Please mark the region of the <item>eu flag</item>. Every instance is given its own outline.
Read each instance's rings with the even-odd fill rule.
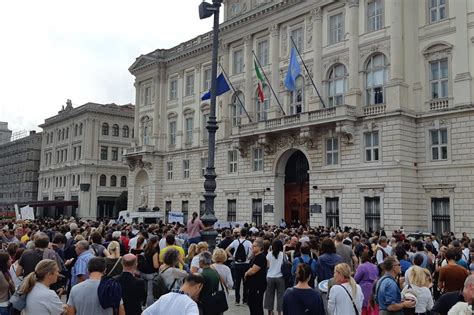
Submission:
[[[288,90],[293,91],[296,89],[296,82],[295,84],[296,79],[301,72],[301,68],[297,59],[296,52],[294,46],[291,50],[290,59],[287,74],[284,81],[285,85]]]
[[[222,95],[230,90],[230,88],[222,72],[217,78],[216,81],[217,86],[216,89],[216,96]],[[211,98],[211,91],[209,91],[205,93],[201,98],[202,101],[207,100]]]

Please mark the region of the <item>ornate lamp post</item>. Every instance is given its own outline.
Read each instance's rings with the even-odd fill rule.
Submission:
[[[216,196],[215,192],[216,186],[216,175],[214,166],[215,156],[215,152],[216,132],[218,128],[216,118],[216,95],[217,83],[216,85],[218,54],[219,13],[220,7],[223,0],[213,0],[212,4],[206,2],[202,2],[199,7],[199,11],[200,19],[204,19],[214,15],[213,32],[212,61],[211,74],[211,97],[209,118],[206,127],[209,133],[208,140],[208,163],[206,169],[204,187],[205,191],[204,195],[205,201],[205,213],[202,217],[203,224],[207,227],[211,227],[209,230],[202,231],[201,235],[204,241],[208,242],[211,252],[215,247],[217,232],[212,228],[217,219],[214,210],[214,200]]]

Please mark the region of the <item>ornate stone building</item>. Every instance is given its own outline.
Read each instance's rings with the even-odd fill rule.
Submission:
[[[0,122],[0,145],[5,143],[9,142],[12,134],[12,131],[8,129],[8,122]]]
[[[5,210],[14,210],[14,204],[24,205],[26,203],[36,200],[38,195],[38,173],[39,169],[42,134],[31,131],[28,136],[0,145],[0,209]]]
[[[458,233],[472,229],[474,196],[473,142],[471,134],[474,129],[472,74],[474,70],[474,2],[466,0],[434,1],[389,0],[313,1],[291,0],[229,0],[224,3],[224,21],[220,26],[220,62],[236,91],[219,97],[217,112],[219,126],[216,151],[217,195],[215,202],[216,215],[220,220],[277,223],[282,218],[320,225],[356,226],[366,229],[384,227],[389,231],[403,226],[407,231],[424,230],[440,232],[448,230]],[[206,33],[169,49],[159,49],[137,58],[129,70],[136,77],[135,139],[125,155],[130,164],[129,208],[136,208],[139,203],[139,188],[145,187],[150,205],[189,214],[203,208],[203,175],[207,154],[206,120],[210,104],[199,97],[210,87],[211,33]],[[284,86],[292,40],[300,52],[307,68],[296,81],[297,90],[289,93]],[[268,79],[264,86],[265,102],[258,102],[253,52],[257,56]],[[323,102],[317,97],[311,78],[321,94]],[[239,97],[250,117],[240,108]]]
[[[74,109],[69,99],[66,106],[57,115],[46,119],[40,127],[44,129],[41,150],[41,159],[38,201],[53,201],[54,206],[39,208],[37,214],[41,216],[51,216],[56,217],[62,214],[90,218],[116,217],[120,209],[116,209],[114,201],[123,191],[127,191],[128,167],[122,163],[122,153],[124,149],[129,147],[134,134],[133,124],[134,116],[134,105],[124,105],[87,103]]]

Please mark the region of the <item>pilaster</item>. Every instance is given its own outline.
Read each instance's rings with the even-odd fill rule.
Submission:
[[[231,86],[231,91],[220,96],[220,103],[222,107],[220,111],[221,115],[221,119],[219,128],[217,132],[218,139],[224,139],[229,137],[231,130],[230,116],[229,109],[229,105],[231,101],[231,97],[234,92]],[[230,46],[226,43],[221,44],[221,51],[220,53],[222,61],[221,62],[221,66],[228,75],[229,71],[229,60]]]
[[[254,94],[254,87],[252,75],[253,68],[252,47],[252,37],[253,36],[249,35],[244,38],[244,71],[245,81],[244,85],[245,89],[245,105],[248,112],[251,117],[254,117],[249,113],[252,112],[253,114],[253,108],[254,108],[253,104]]]
[[[272,85],[279,100],[283,103],[282,99],[280,97],[279,89],[280,85],[279,64],[279,39],[280,33],[278,24],[273,24],[269,29],[269,35],[270,33],[269,42],[269,55],[271,66],[270,65],[271,73],[271,78]],[[276,118],[281,116],[281,110],[278,105],[276,100],[270,104],[272,105],[269,110],[268,117],[269,119]]]
[[[358,78],[359,74],[359,24],[358,16],[359,14],[359,4],[357,0],[352,2],[348,2],[348,21],[349,29],[348,27],[349,35],[349,63],[348,67],[349,75],[348,93],[346,93],[345,100],[345,104],[353,106],[361,106],[360,98],[361,94],[359,87],[359,82]]]
[[[322,31],[322,10],[320,6],[311,11],[311,14],[314,20],[313,26],[314,42],[314,51],[313,74],[313,79],[317,87],[322,87]],[[322,105],[317,95],[316,91],[312,87],[313,93],[311,98],[315,101],[315,106],[313,107],[308,106],[307,110],[310,111],[320,109]],[[323,91],[319,91],[321,92],[323,98],[324,96]]]
[[[134,84],[135,90],[135,108],[134,127],[134,136],[132,142],[132,146],[136,146],[140,145],[139,141],[139,118],[140,120],[139,113],[140,104],[139,101],[139,97],[140,93],[139,88],[139,84],[136,80]]]

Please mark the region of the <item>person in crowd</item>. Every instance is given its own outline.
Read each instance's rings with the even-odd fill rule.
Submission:
[[[227,229],[224,232],[223,239],[219,242],[218,247],[224,249],[224,250],[232,243],[234,239],[232,231],[233,230]]]
[[[196,253],[193,258],[190,265],[190,271],[193,273],[199,273],[202,271],[200,267],[199,260],[200,259],[199,256],[202,252],[208,251],[208,244],[205,242],[198,242],[196,246]]]
[[[177,250],[179,254],[179,257],[180,269],[183,269],[184,265],[185,252],[183,248],[182,247],[175,244],[175,235],[171,233],[169,233],[166,237],[166,247],[160,250],[159,257],[159,261],[162,262],[165,254],[168,250],[173,249]]]
[[[372,306],[370,302],[372,300],[372,296],[373,288],[378,278],[379,274],[377,266],[371,262],[371,258],[368,252],[364,252],[361,257],[361,263],[358,267],[355,274],[354,279],[360,286],[364,297],[362,305],[362,315],[370,315],[377,312],[377,309]]]
[[[303,314],[314,315],[325,315],[325,308],[320,294],[315,290],[310,287],[308,283],[312,275],[311,268],[306,264],[301,264],[297,266],[296,277],[297,284],[292,288],[287,289],[283,298],[283,315],[299,315]]]
[[[4,252],[0,252],[0,315],[9,315],[9,297],[12,292],[14,292],[16,287],[9,272],[11,264],[10,261],[11,261],[9,253]]]
[[[474,275],[469,275],[464,282],[463,289],[459,291],[455,291],[443,294],[436,302],[432,310],[432,313],[437,314],[443,315],[447,315],[450,309],[459,302],[464,302],[468,303],[472,305],[472,301],[474,301]]]
[[[125,314],[130,315],[140,315],[142,311],[142,304],[147,300],[147,294],[144,280],[139,278],[135,277],[135,273],[137,270],[138,261],[136,256],[132,254],[126,254],[121,261],[122,268],[123,270],[120,275],[116,276],[115,279],[120,283],[122,290],[122,298],[125,311]]]
[[[249,267],[249,259],[252,252],[252,243],[246,239],[248,231],[244,228],[239,231],[239,235],[226,249],[227,254],[233,257],[234,265],[235,287],[235,304],[239,306],[241,299],[240,289],[243,278]],[[247,285],[245,280],[243,284],[243,290],[242,301],[245,305],[247,302]]]
[[[201,234],[200,234],[202,230],[206,230],[202,222],[198,217],[198,213],[193,211],[192,218],[188,220],[187,224],[188,242],[190,244],[196,244],[200,242],[201,242]]]
[[[58,254],[62,261],[65,261],[65,257],[64,250],[67,240],[65,236],[64,235],[60,233],[56,233],[54,236],[52,243],[52,249]]]
[[[34,271],[27,275],[18,290],[23,294],[26,294],[26,306],[23,312],[26,315],[48,314],[55,315],[62,315],[66,310],[67,306],[63,304],[56,293],[50,289],[51,285],[57,282],[59,274],[59,268],[56,262],[50,259],[44,259],[37,264]]]
[[[145,232],[143,232],[143,235],[139,235],[137,239],[136,245],[132,248],[131,246],[130,250],[130,254],[131,253],[135,255],[138,255],[144,252],[144,249],[146,245],[147,241],[146,237],[144,236],[145,234]]]
[[[394,256],[389,256],[384,259],[384,261],[381,268],[386,272],[377,282],[375,290],[376,297],[375,298],[377,303],[379,304],[380,314],[385,315],[392,314],[389,312],[399,312],[406,308],[415,308],[415,302],[411,300],[406,300],[402,301],[400,288],[395,279],[400,272],[401,267],[399,262]]]
[[[311,267],[312,275],[313,275],[309,283],[310,286],[314,288],[315,283],[314,282],[317,270],[317,260],[311,258],[311,251],[309,245],[305,242],[300,248],[300,252],[301,252],[300,256],[293,259],[292,266],[292,274],[294,278],[295,276],[298,264],[307,264]]]
[[[212,258],[212,259],[214,263],[212,266],[218,273],[221,279],[223,284],[227,289],[227,290],[232,288],[234,284],[230,269],[225,263],[227,260],[227,255],[224,249],[220,248],[216,248],[213,253]]]
[[[336,254],[337,254],[342,257],[343,262],[349,265],[353,271],[356,270],[359,262],[357,257],[351,247],[351,246],[344,244],[343,243],[344,238],[342,233],[337,233],[334,240],[336,249]]]
[[[394,253],[401,265],[401,272],[404,276],[406,272],[412,265],[411,261],[408,259],[408,255],[403,245],[399,244],[393,249]]]
[[[90,260],[94,257],[93,253],[89,249],[89,244],[86,240],[82,240],[77,242],[75,247],[75,251],[77,255],[77,259],[74,265],[71,270],[71,277],[70,281],[71,283],[71,287],[73,287],[77,284],[86,280],[89,276],[88,267],[87,267]],[[104,262],[105,264],[105,259]]]
[[[428,257],[428,256],[425,250],[423,242],[420,240],[416,240],[412,242],[412,249],[415,253],[415,257],[416,255],[420,255],[423,257],[423,261],[420,266],[420,267],[425,268],[427,268],[429,264]]]
[[[102,245],[102,235],[97,231],[95,231],[91,234],[90,238],[91,240],[90,249],[94,255],[94,256],[99,257],[106,257],[110,256],[110,254],[108,250]]]
[[[417,302],[415,308],[415,314],[424,314],[430,311],[433,307],[434,302],[429,287],[431,286],[430,275],[428,269],[419,267],[420,266],[414,266],[411,272],[409,281],[410,285],[404,288],[404,292],[408,289],[412,290],[417,299]],[[402,295],[404,293],[402,290]]]
[[[204,283],[201,291],[199,295],[199,301],[204,304],[205,304],[212,295],[219,290],[220,282],[220,277],[218,273],[215,269],[211,268],[212,262],[212,256],[210,252],[206,251],[199,254],[199,263],[202,270],[200,274],[204,277]],[[212,308],[204,308],[203,311],[203,315],[216,315],[219,313],[215,313]]]
[[[464,281],[469,273],[466,268],[462,267],[457,264],[458,250],[454,248],[449,248],[446,252],[447,265],[440,268],[439,271],[439,276],[438,285],[445,293],[448,292],[459,291],[462,289]]]
[[[333,240],[329,238],[325,238],[321,244],[321,254],[318,261],[316,268],[316,275],[319,282],[332,278],[334,274],[334,268],[337,264],[342,262],[342,257],[336,254],[336,249]]]
[[[277,239],[273,239],[271,250],[266,256],[268,268],[267,275],[267,284],[264,299],[264,308],[268,310],[269,315],[273,314],[273,311],[275,303],[275,294],[277,301],[277,309],[278,315],[281,315],[283,308],[283,295],[285,291],[285,280],[281,271],[282,265],[286,260],[284,257],[283,248],[283,243]]]
[[[380,265],[384,262],[384,259],[392,254],[391,252],[392,250],[390,246],[388,244],[387,238],[383,236],[379,238],[378,245],[375,251],[375,256],[377,264]]]
[[[15,289],[19,287],[20,284],[23,279],[23,277],[18,277],[16,273],[16,271],[19,265],[19,260],[23,253],[25,249],[23,248],[18,248],[14,256],[13,257],[11,265],[9,271],[11,278],[14,283],[15,287]]]
[[[204,283],[204,277],[199,274],[190,274],[186,277],[185,281],[180,290],[175,290],[162,296],[152,305],[144,310],[142,314],[143,315],[170,314],[170,310],[173,310],[173,315],[200,315],[199,310],[196,302],[203,287]]]
[[[106,270],[105,274],[110,277],[113,277],[119,275],[122,271],[122,258],[120,252],[120,244],[116,241],[112,241],[108,244],[107,249],[109,253],[109,254],[106,258],[105,256],[106,266]]]
[[[99,301],[98,293],[98,288],[106,268],[105,259],[100,257],[92,257],[88,262],[87,266],[89,275],[89,278],[72,287],[67,304],[67,315],[112,315],[114,311],[112,308],[103,309]],[[117,313],[120,315],[125,315],[125,311],[122,302]]]
[[[340,315],[357,315],[361,314],[364,297],[361,288],[351,276],[351,267],[345,263],[336,264],[334,271],[334,284],[329,291],[328,312],[329,314]]]
[[[264,252],[263,254],[264,246],[263,239],[257,238],[252,245],[252,249],[253,257],[250,263],[249,268],[244,275],[244,280],[247,284],[248,304],[250,312],[250,315],[264,315],[263,306],[263,299],[267,284],[266,277],[267,262]]]
[[[179,289],[182,284],[183,280],[187,275],[187,272],[176,267],[179,263],[179,252],[173,248],[166,251],[163,258],[163,264],[159,268],[159,272],[164,279],[166,286],[170,290]]]
[[[423,262],[423,256],[418,254],[415,254],[413,258],[413,265],[409,268],[407,270],[404,275],[403,279],[404,281],[404,285],[402,286],[407,286],[411,283],[409,281],[411,272],[415,265],[416,266],[421,266]]]
[[[197,244],[194,243],[189,245],[187,253],[185,260],[186,265],[187,265],[189,268],[193,259],[197,254]]]
[[[159,267],[159,246],[158,244],[159,240],[157,236],[152,236],[148,241],[142,254],[138,255],[138,269],[140,272],[140,277],[145,281],[146,287],[147,292],[146,305],[149,306],[154,302],[152,291],[153,279]]]

